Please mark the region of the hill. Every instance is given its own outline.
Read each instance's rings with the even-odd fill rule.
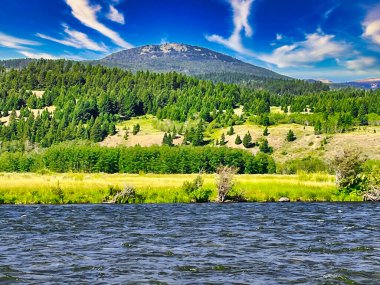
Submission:
[[[147,70],[157,72],[169,72],[174,71],[190,75],[194,75],[216,73],[233,73],[246,74],[258,77],[280,79],[286,79],[287,77],[274,72],[267,69],[252,65],[226,55],[201,47],[182,44],[170,43],[172,44],[154,45],[148,45],[136,48],[121,51],[110,55],[100,60],[91,62],[111,67],[118,67],[132,71]]]
[[[380,78],[370,78],[366,79],[358,80],[347,82],[339,83],[335,83],[331,84],[331,87],[334,88],[341,88],[352,87],[362,89],[373,89],[371,90],[379,89],[380,87]]]
[[[10,69],[12,68],[17,69],[26,68],[30,62],[35,61],[34,59],[28,58],[24,58],[22,59],[16,59],[0,60],[0,66],[2,66],[6,68],[6,69]]]

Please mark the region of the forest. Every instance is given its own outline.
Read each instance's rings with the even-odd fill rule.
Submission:
[[[188,156],[200,151],[207,161],[212,161],[215,155],[218,164],[240,154],[239,163],[247,159],[245,152],[228,153],[229,150],[217,148],[195,149],[185,146],[203,147],[211,142],[204,139],[203,132],[208,125],[213,128],[228,127],[248,122],[264,126],[286,123],[296,123],[302,125],[313,126],[316,134],[346,132],[357,126],[376,125],[380,124],[380,91],[368,91],[356,89],[329,90],[328,86],[321,83],[311,83],[299,80],[244,80],[240,84],[220,82],[192,77],[173,72],[162,74],[147,72],[138,72],[134,73],[116,68],[111,68],[64,60],[37,60],[29,63],[27,67],[19,69],[0,68],[0,119],[8,118],[0,123],[1,159],[6,166],[10,156],[16,159],[21,155],[23,160],[32,161],[29,167],[9,166],[11,171],[28,171],[35,169],[34,162],[35,157],[44,161],[42,165],[55,171],[82,171],[127,172],[150,171],[159,173],[196,172],[203,170],[211,173],[215,167],[215,163],[201,162],[192,166],[171,170],[165,168],[170,163],[164,161],[171,156],[175,166],[181,156],[192,160]],[[60,143],[74,141],[90,141],[96,143],[117,132],[116,125],[133,117],[148,114],[156,116],[159,120],[167,119],[180,122],[194,120],[198,122],[197,128],[176,130],[172,135],[180,134],[185,137],[184,146],[168,148],[136,149],[130,150],[123,148],[105,150],[95,145],[81,149],[69,143],[60,156],[57,148]],[[72,159],[78,151],[89,152],[88,157],[99,157],[118,161],[110,164],[110,169],[104,168],[105,163],[97,161],[90,166],[74,166]],[[151,166],[146,165],[129,168],[123,162],[130,155],[121,155],[126,152],[135,155],[139,153],[154,158]],[[258,168],[249,164],[245,167],[241,166],[241,173],[256,173],[273,172],[273,167]],[[68,165],[61,169],[53,166],[52,157],[59,161],[63,159],[63,153],[67,153]],[[270,106],[280,106],[283,114],[270,114]],[[234,113],[234,108],[242,107],[243,112],[240,116]],[[42,97],[35,95],[32,90],[44,90]],[[162,164],[162,168],[157,168],[158,161]],[[54,106],[50,111],[44,108]],[[255,164],[255,157],[250,164]],[[144,161],[144,157],[138,160]]]

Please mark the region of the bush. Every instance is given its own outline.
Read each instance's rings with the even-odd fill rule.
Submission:
[[[324,172],[328,172],[329,168],[327,164],[322,161],[321,159],[314,157],[309,156],[301,159],[296,159],[287,161],[279,168],[280,173],[287,174],[295,174],[301,171],[303,172],[310,173]]]
[[[365,176],[361,175],[362,171],[363,163],[367,160],[358,150],[354,149],[344,149],[342,154],[334,158],[333,164],[335,168],[336,176],[336,182],[340,192],[344,192],[348,194],[353,191],[361,192],[365,190],[366,186]]]
[[[192,181],[185,181],[183,184],[182,189],[188,196],[192,202],[201,203],[209,202],[210,197],[212,194],[212,190],[203,188],[203,184],[204,180],[200,174]]]
[[[296,137],[293,131],[291,130],[289,130],[287,134],[286,139],[288,142],[291,142],[296,140]]]

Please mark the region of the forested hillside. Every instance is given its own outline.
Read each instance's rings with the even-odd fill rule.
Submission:
[[[351,89],[328,91],[324,85],[299,81],[263,81],[257,85],[250,83],[240,85],[203,80],[176,73],[156,74],[148,72],[133,73],[116,68],[109,68],[61,60],[38,60],[30,63],[27,68],[16,70],[0,69],[0,131],[1,151],[28,151],[38,148],[46,148],[61,142],[75,140],[101,142],[108,136],[114,135],[119,131],[117,126],[133,117],[150,114],[156,116],[158,120],[167,119],[180,124],[181,128],[168,130],[162,144],[173,146],[172,140],[178,136],[183,138],[182,144],[195,146],[214,145],[220,143],[205,135],[206,130],[230,127],[247,123],[264,126],[295,123],[305,126],[313,126],[316,134],[347,132],[358,126],[375,125],[379,124],[380,106],[380,91],[367,91]],[[280,106],[281,113],[270,113],[271,106]],[[140,125],[130,130],[130,137],[139,132]],[[241,109],[240,113],[236,112],[237,107]]]

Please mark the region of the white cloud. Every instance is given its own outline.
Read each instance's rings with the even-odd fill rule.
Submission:
[[[28,48],[24,46],[35,46],[39,45],[39,43],[32,41],[18,38],[11,36],[5,34],[0,32],[0,46],[2,46],[10,48]]]
[[[68,26],[64,24],[63,27],[64,27],[64,31],[67,35],[67,37],[63,39],[58,39],[39,33],[35,34],[41,38],[59,43],[64,45],[73,47],[81,49],[86,49],[95,51],[106,52],[107,50],[106,46],[103,43],[100,45],[93,41],[85,34],[81,32],[75,30],[71,30]]]
[[[380,5],[378,5],[372,10],[367,14],[366,18],[362,24],[363,26],[364,31],[363,35],[364,37],[369,39],[373,42],[379,45],[380,45]]]
[[[122,24],[126,24],[125,23],[124,15],[117,10],[114,6],[110,5],[109,8],[109,13],[107,14],[107,18],[112,21]]]
[[[276,40],[279,41],[283,39],[283,35],[278,33],[276,35]]]
[[[166,37],[162,37],[164,38],[161,38],[160,42],[161,46],[163,44],[167,44],[168,43],[168,39]]]
[[[254,0],[229,0],[233,10],[233,16],[234,30],[231,36],[226,39],[219,35],[205,36],[208,41],[219,43],[233,50],[243,54],[249,55],[253,55],[253,53],[245,48],[242,43],[242,39],[241,34],[244,31],[246,37],[251,37],[253,33],[252,29],[248,22],[248,20],[250,13],[250,9]]]
[[[306,35],[306,40],[304,41],[296,42],[290,45],[285,45],[276,49],[270,54],[259,55],[258,57],[262,60],[275,65],[280,68],[303,66],[306,66],[310,64],[320,62],[326,59],[331,58],[336,59],[343,55],[348,49],[348,45],[343,42],[336,41],[334,35],[328,35],[319,30],[315,33]]]
[[[351,60],[347,60],[344,64],[348,69],[352,70],[361,71],[368,68],[373,67],[376,63],[377,62],[376,58],[365,56],[360,56],[356,58]]]
[[[47,59],[59,59],[59,57],[54,56],[50,54],[44,53],[38,53],[26,51],[17,51],[21,54],[27,57],[28,58],[38,59],[42,58]]]
[[[82,24],[95,30],[109,38],[117,45],[124,48],[131,48],[134,46],[122,39],[119,34],[99,22],[96,15],[101,9],[100,5],[91,6],[88,0],[66,0],[67,5],[69,5],[72,10],[72,15],[82,23]]]

